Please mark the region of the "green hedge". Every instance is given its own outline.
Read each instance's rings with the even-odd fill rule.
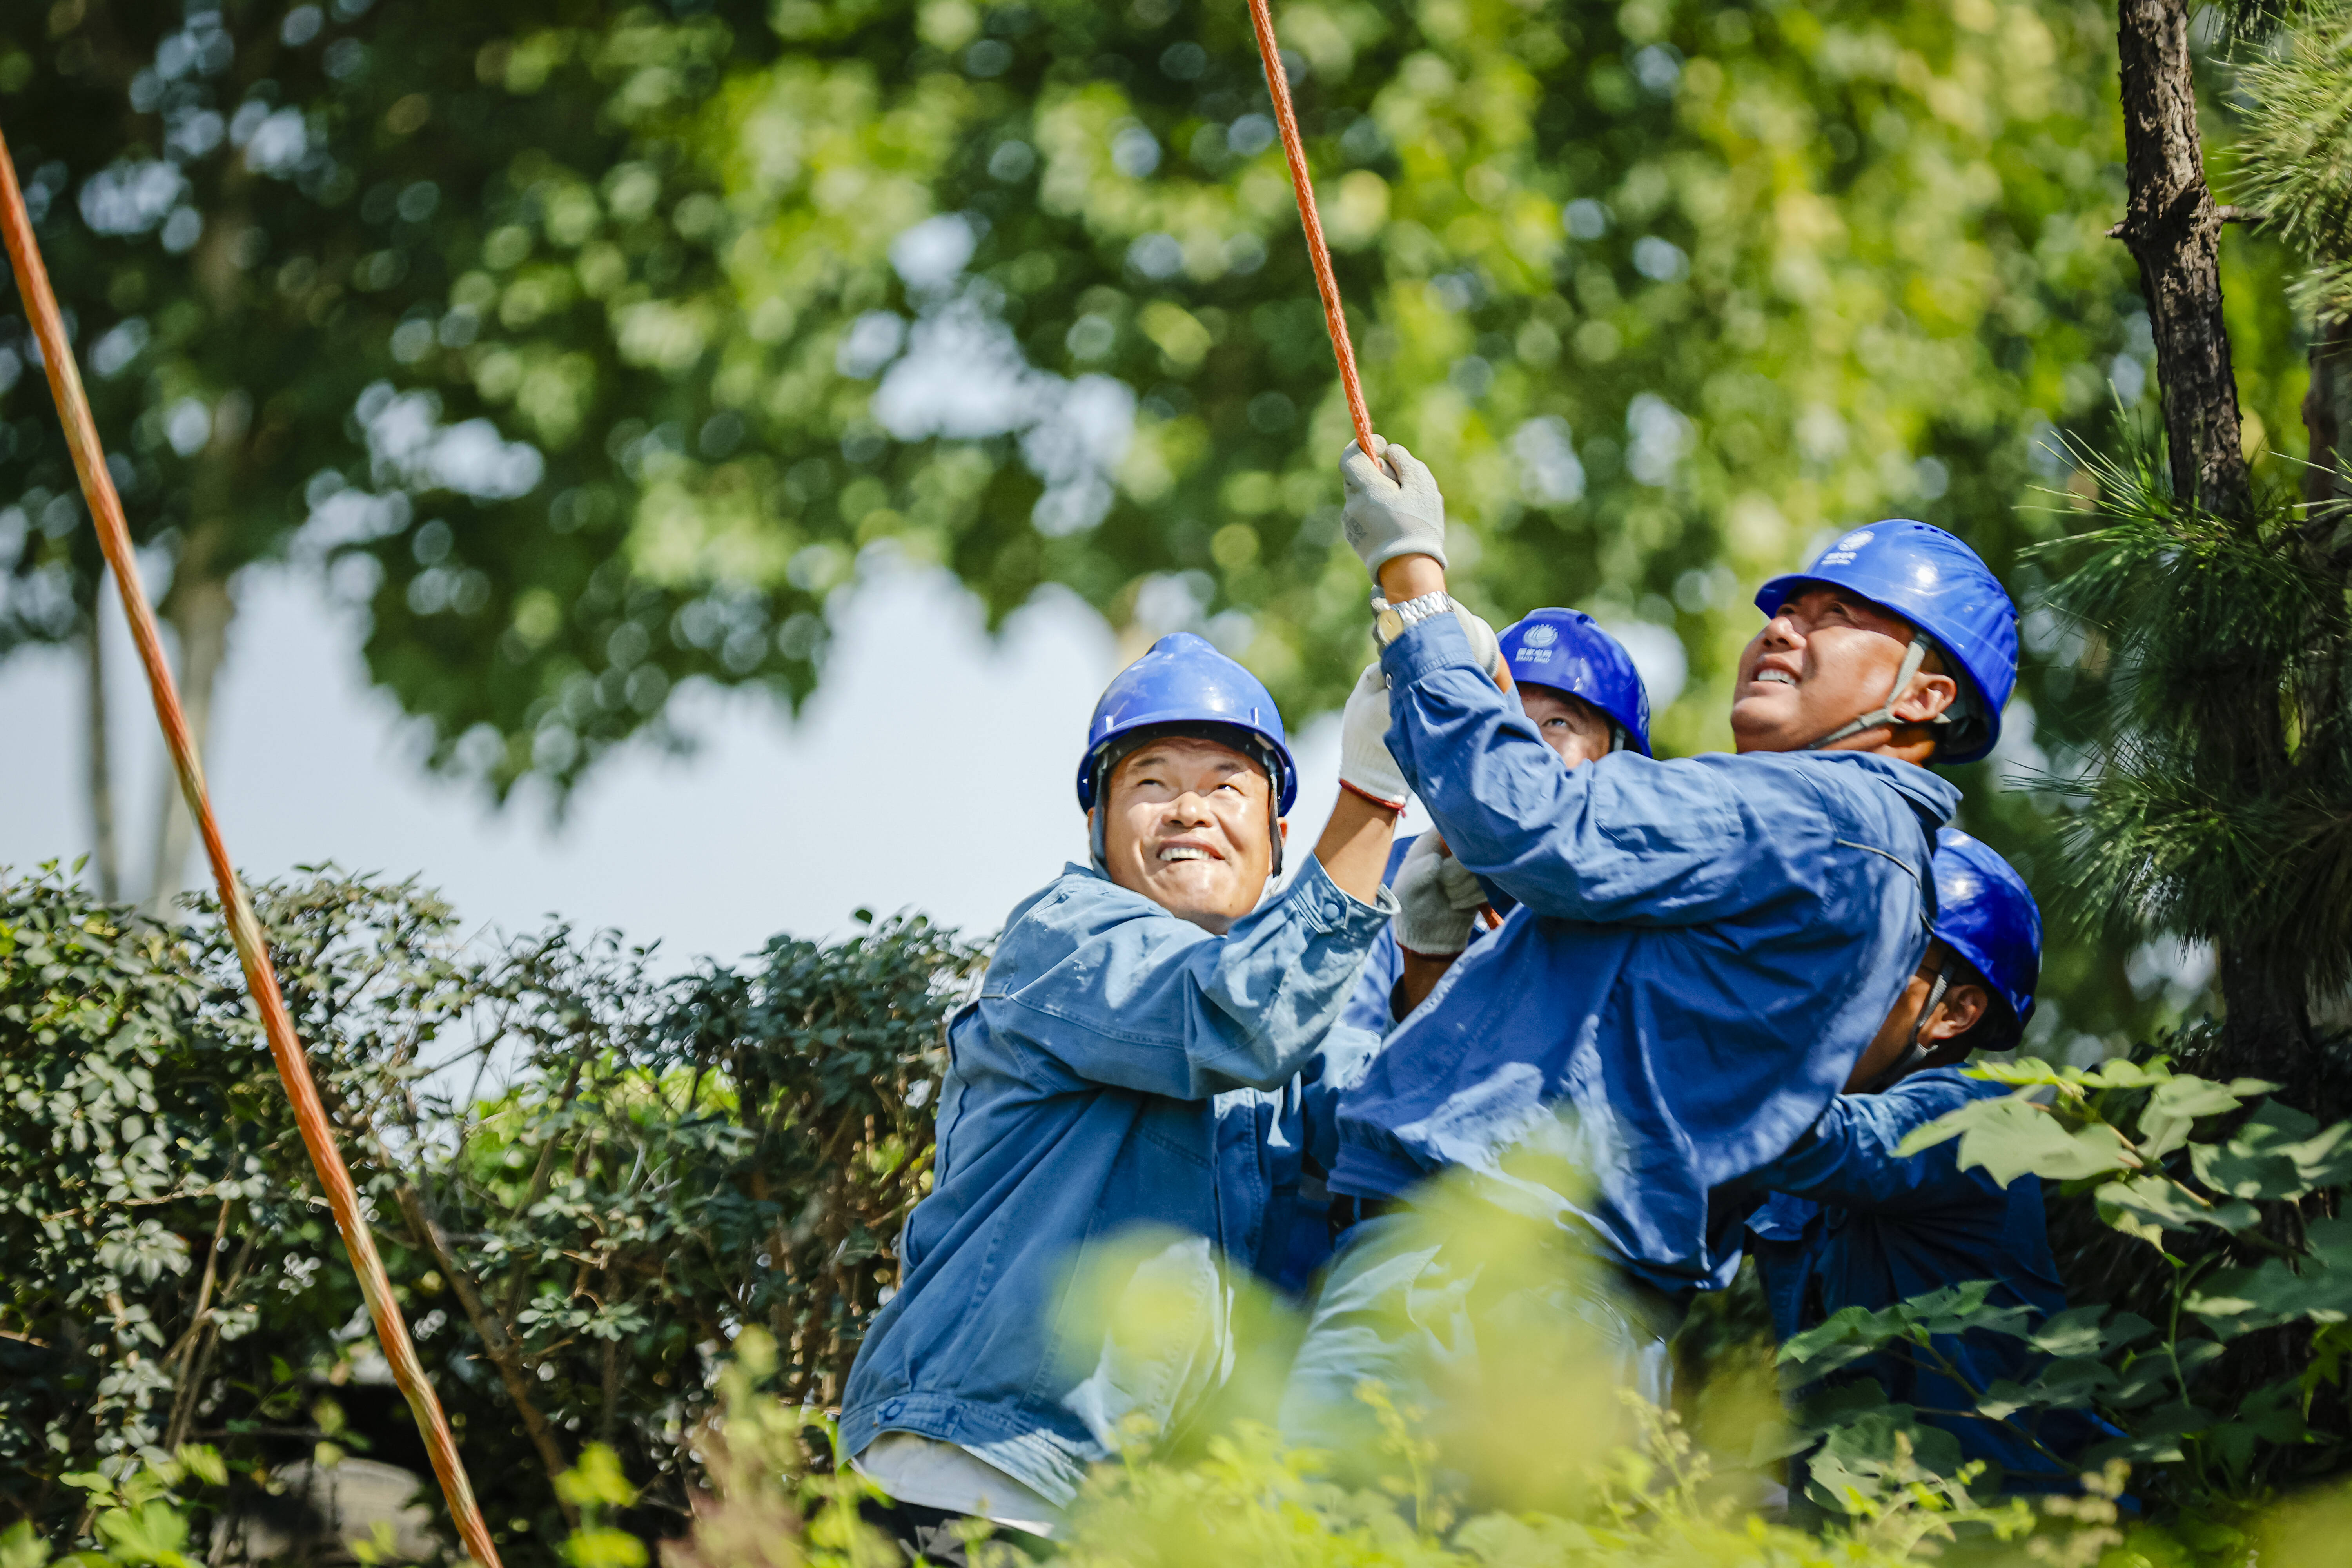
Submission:
[[[513,943],[463,942],[447,906],[415,887],[326,875],[256,890],[288,998],[376,1229],[398,1295],[497,1526],[524,1558],[567,1522],[551,1480],[592,1440],[613,1448],[646,1489],[629,1521],[646,1534],[675,1533],[687,1517],[691,1442],[726,1346],[748,1323],[785,1347],[770,1387],[793,1402],[835,1399],[864,1327],[893,1281],[899,1220],[929,1180],[930,1098],[942,1068],[941,1026],[981,955],[919,919],[888,921],[833,947],[779,938],[746,963],[658,980],[645,952],[561,927]],[[0,1517],[51,1530],[84,1509],[68,1473],[130,1474],[193,1441],[217,1447],[236,1479],[330,1445],[424,1468],[404,1409],[384,1388],[359,1300],[213,909],[168,927],[93,903],[53,869],[0,886]]]

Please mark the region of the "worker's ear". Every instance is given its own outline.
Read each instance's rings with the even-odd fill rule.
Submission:
[[[1958,697],[1957,682],[1949,676],[1924,670],[1915,676],[1909,688],[1893,705],[1893,716],[1899,723],[1922,724],[1931,722],[1951,706]]]
[[[1937,1008],[1920,1028],[1920,1043],[1929,1050],[1922,1068],[1948,1066],[1969,1054],[1964,1039],[1989,1013],[1992,1002],[1988,988],[1979,983],[1966,981],[1950,984]]]

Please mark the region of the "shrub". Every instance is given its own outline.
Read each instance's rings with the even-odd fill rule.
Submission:
[[[786,1348],[769,1382],[793,1400],[832,1398],[894,1272],[898,1223],[929,1182],[930,1120],[945,1017],[980,954],[918,918],[892,921],[832,947],[779,938],[748,962],[657,980],[644,952],[563,928],[480,949],[458,943],[448,907],[413,886],[325,875],[256,890],[288,996],[402,1302],[496,1527],[526,1559],[578,1510],[552,1484],[593,1439],[649,1481],[625,1522],[647,1535],[671,1531],[687,1517],[688,1451],[723,1349],[744,1324],[763,1324]],[[392,1396],[214,909],[171,925],[93,904],[54,869],[0,884],[0,1516],[53,1528],[81,1510],[68,1473],[137,1474],[194,1437],[218,1446],[238,1479],[329,1445],[425,1468],[404,1405]]]

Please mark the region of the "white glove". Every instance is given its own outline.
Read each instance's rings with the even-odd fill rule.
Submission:
[[[1472,656],[1486,672],[1499,683],[1504,664],[1497,636],[1489,624],[1455,601],[1454,613],[1469,644]]]
[[[1457,954],[1466,948],[1477,910],[1486,902],[1486,895],[1473,874],[1457,858],[1447,852],[1438,833],[1427,831],[1415,839],[1400,868],[1392,889],[1401,908],[1392,923],[1399,946],[1425,957]]]
[[[1340,460],[1345,495],[1343,529],[1347,538],[1377,582],[1380,565],[1391,559],[1410,554],[1426,554],[1445,566],[1444,501],[1431,471],[1398,443],[1386,443],[1381,455],[1388,464],[1363,453],[1356,442],[1350,441]]]
[[[1344,708],[1339,778],[1342,785],[1379,804],[1401,810],[1409,798],[1411,789],[1385,743],[1391,716],[1386,676],[1377,663],[1365,668]]]

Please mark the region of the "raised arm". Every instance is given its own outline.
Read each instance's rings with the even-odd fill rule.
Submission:
[[[1391,715],[1388,747],[1455,854],[1474,872],[1543,915],[1581,920],[1684,925],[1719,920],[1790,885],[1815,879],[1838,832],[1818,786],[1793,766],[1724,756],[1664,763],[1623,752],[1569,771],[1542,742],[1517,705],[1484,678],[1453,619],[1439,616],[1409,628],[1384,650]]]
[[[1842,1095],[1833,1100],[1822,1118],[1789,1152],[1742,1179],[1741,1186],[1808,1199],[1823,1205],[1864,1212],[1897,1211],[1981,1197],[1983,1177],[1958,1168],[1957,1142],[1949,1142],[1907,1158],[1895,1152],[1908,1133],[1974,1099],[1972,1084],[1953,1073],[1917,1074],[1876,1095]]]
[[[1097,879],[1068,877],[1008,930],[981,1000],[990,1027],[1033,1071],[1193,1100],[1236,1088],[1276,1088],[1309,1058],[1339,1016],[1366,954],[1394,907],[1385,894],[1370,903],[1337,887],[1318,862],[1308,862],[1281,896],[1218,936],[1171,916],[1147,900]]]

